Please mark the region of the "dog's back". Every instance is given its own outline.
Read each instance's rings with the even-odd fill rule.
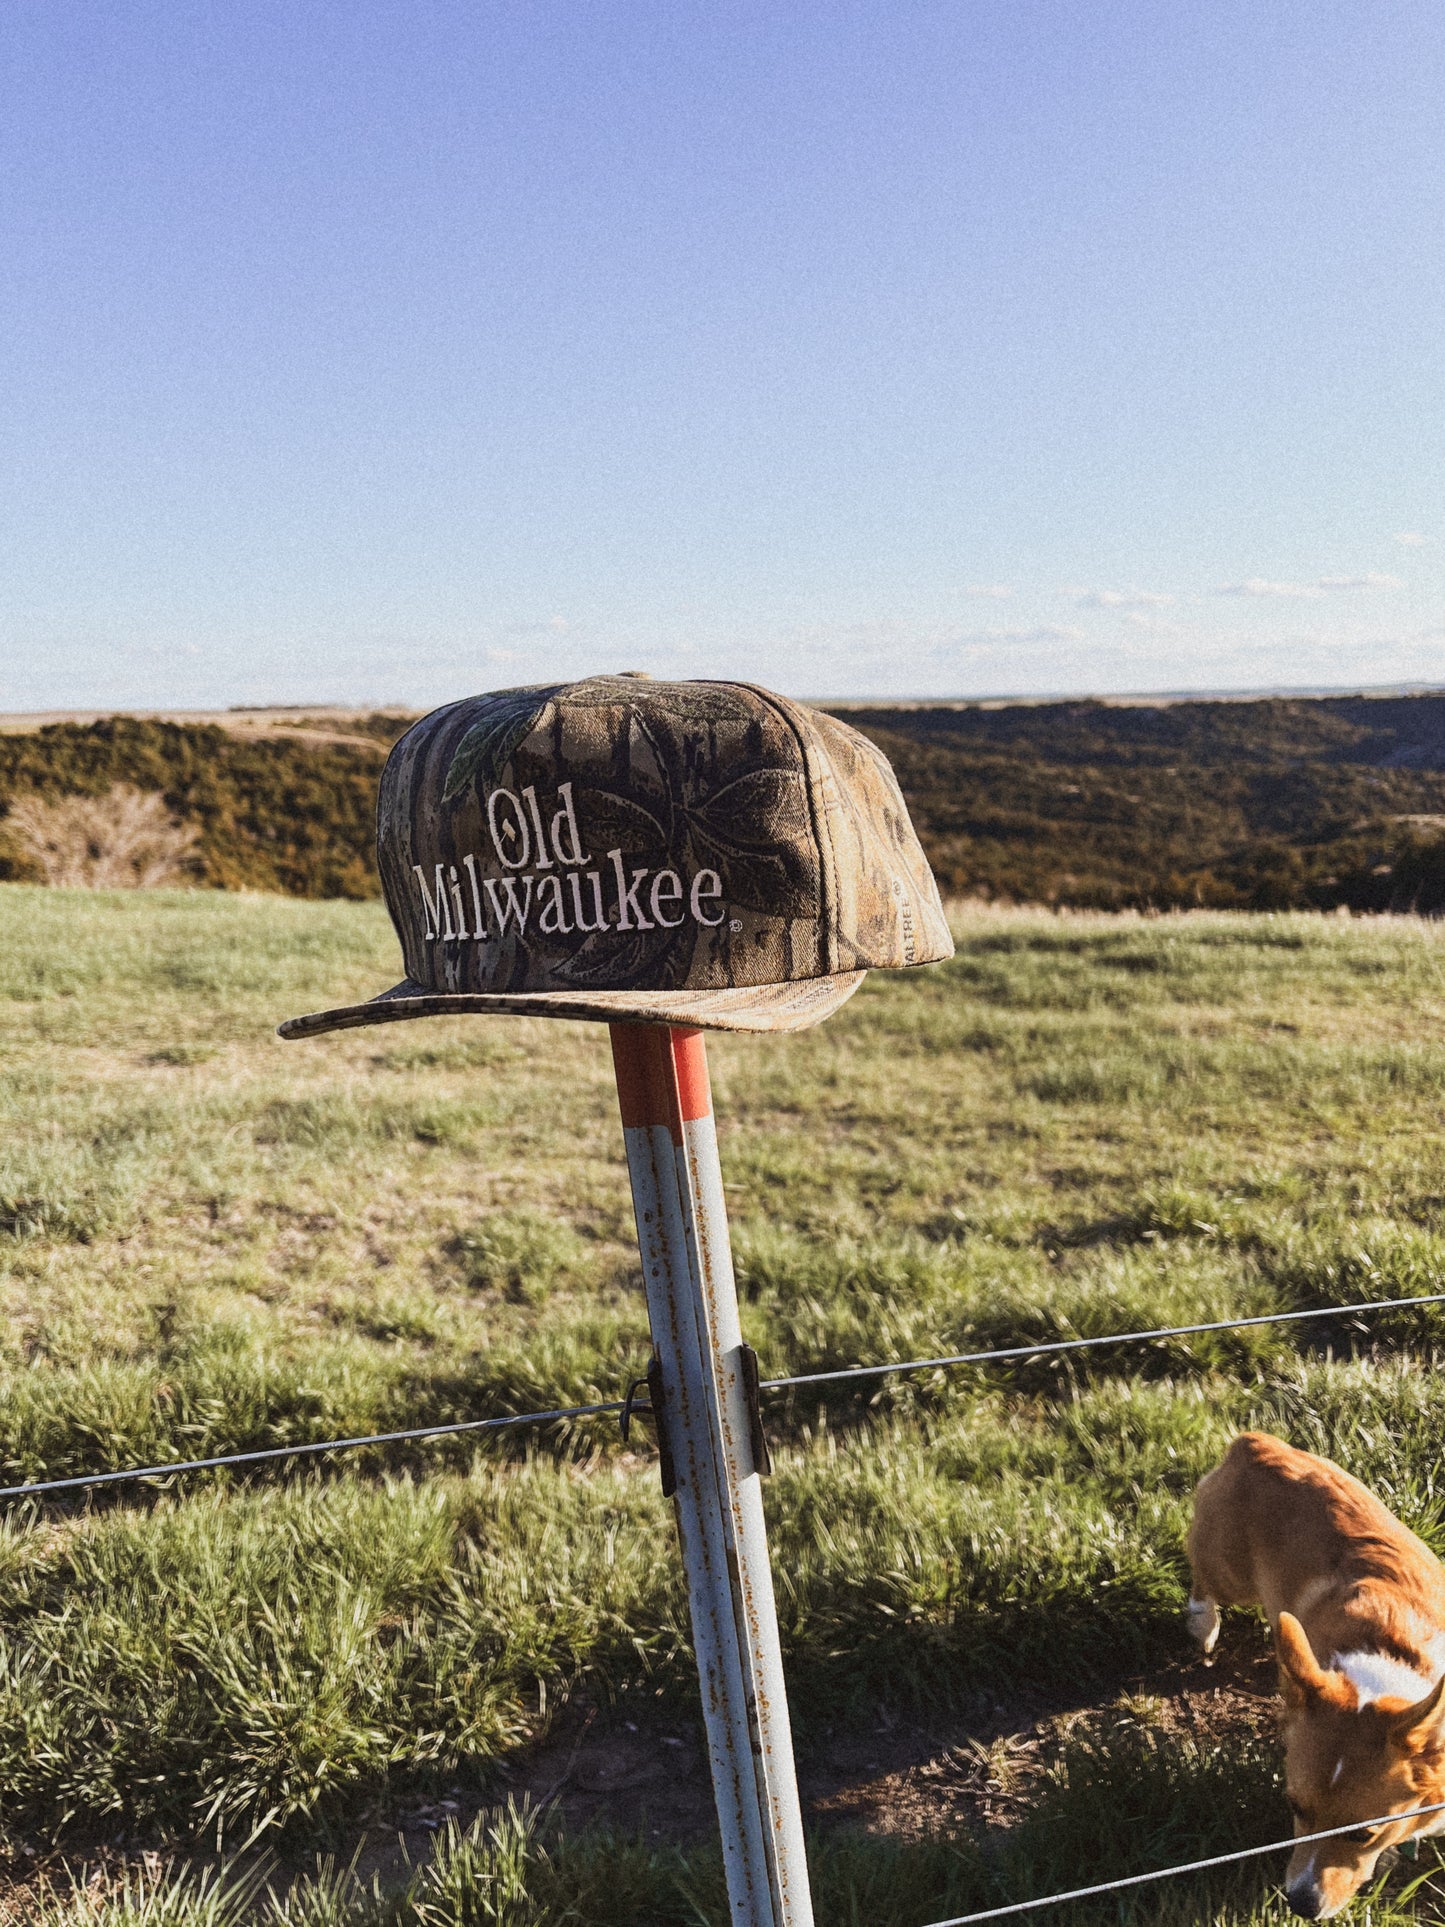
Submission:
[[[1222,1463],[1199,1482],[1188,1546],[1194,1577],[1194,1602],[1211,1601],[1218,1605],[1262,1605],[1273,1627],[1285,1610],[1302,1622],[1317,1653],[1377,1643],[1366,1635],[1374,1624],[1392,1645],[1403,1613],[1420,1620],[1428,1636],[1445,1630],[1445,1573],[1431,1551],[1358,1482],[1335,1463],[1298,1450],[1267,1434],[1249,1433],[1236,1437]]]

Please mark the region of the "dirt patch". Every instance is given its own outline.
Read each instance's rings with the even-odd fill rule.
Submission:
[[[970,1707],[928,1720],[879,1708],[865,1718],[814,1738],[798,1769],[807,1822],[906,1842],[948,1837],[968,1828],[1005,1829],[1023,1819],[1073,1727],[1117,1709],[1122,1715],[1146,1707],[1150,1726],[1212,1738],[1256,1731],[1275,1717],[1275,1668],[1261,1649],[1130,1676],[1090,1698],[1055,1694],[982,1696]],[[621,1712],[574,1704],[556,1720],[546,1737],[513,1757],[488,1796],[462,1789],[406,1804],[363,1825],[334,1849],[337,1862],[352,1865],[364,1886],[398,1887],[431,1858],[438,1835],[510,1800],[548,1808],[565,1834],[599,1825],[658,1844],[696,1845],[713,1837],[716,1825],[701,1724],[645,1705]],[[209,1865],[206,1854],[164,1855],[117,1842],[61,1856],[20,1849],[0,1874],[0,1927],[20,1917],[39,1882],[104,1890],[128,1868],[155,1872],[164,1864]],[[314,1850],[276,1855],[263,1850],[257,1865],[265,1885],[279,1895],[316,1866]]]
[[[916,1737],[911,1759],[863,1761],[863,1772],[841,1777],[834,1789],[810,1788],[810,1818],[902,1840],[947,1837],[963,1829],[1012,1827],[1025,1817],[1036,1796],[1039,1783],[1057,1760],[1074,1728],[1112,1712],[1146,1718],[1154,1731],[1184,1733],[1199,1739],[1219,1739],[1268,1726],[1276,1716],[1275,1667],[1267,1655],[1213,1667],[1202,1661],[1128,1679],[1110,1699],[1033,1709],[1016,1702]]]
[[[799,1761],[800,1790],[807,1822],[906,1841],[948,1836],[964,1829],[1010,1827],[1026,1815],[1038,1787],[1075,1726],[1117,1709],[1122,1713],[1146,1709],[1151,1727],[1213,1738],[1258,1731],[1276,1718],[1275,1665],[1266,1651],[1179,1664],[1122,1679],[1102,1694],[983,1697],[965,1709],[927,1720],[878,1707],[866,1718],[817,1737]],[[716,1824],[701,1726],[641,1708],[624,1715],[578,1706],[561,1715],[547,1737],[510,1761],[501,1782],[506,1797],[551,1808],[564,1833],[601,1825],[655,1842],[697,1843],[712,1836]],[[444,1799],[405,1809],[368,1833],[361,1866],[386,1880],[427,1859],[433,1837],[452,1819],[464,1825],[495,1801],[457,1790]]]

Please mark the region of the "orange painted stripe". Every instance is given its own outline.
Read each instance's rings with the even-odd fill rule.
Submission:
[[[683,1123],[711,1115],[711,1101],[703,1033],[695,1030],[670,1030],[664,1026],[619,1024],[610,1027],[614,1064],[623,1128],[666,1126],[680,1145]]]
[[[623,1128],[662,1125],[674,1127],[675,1100],[667,1030],[662,1026],[618,1024],[609,1027]]]
[[[682,1121],[687,1122],[700,1120],[713,1114],[704,1033],[695,1029],[687,1030],[674,1028],[671,1033],[673,1062],[675,1066]]]

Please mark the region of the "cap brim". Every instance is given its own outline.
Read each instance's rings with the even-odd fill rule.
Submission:
[[[438,1016],[469,1014],[509,1014],[573,1020],[646,1023],[719,1031],[784,1032],[805,1029],[827,1018],[857,990],[867,972],[857,971],[817,979],[706,991],[643,991],[438,994],[408,980],[366,1002],[293,1018],[278,1026],[279,1035],[288,1039],[308,1037],[335,1030]]]

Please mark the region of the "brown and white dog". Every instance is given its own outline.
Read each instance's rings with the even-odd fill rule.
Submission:
[[[1220,1605],[1262,1605],[1273,1630],[1284,1701],[1287,1793],[1299,1836],[1445,1801],[1445,1569],[1428,1548],[1343,1469],[1264,1433],[1238,1436],[1219,1466],[1198,1483],[1188,1549],[1193,1576],[1188,1625],[1207,1654],[1218,1640]],[[1373,1873],[1381,1852],[1413,1835],[1445,1831],[1445,1813],[1368,1828],[1294,1851],[1285,1881],[1292,1910],[1308,1919],[1325,1919],[1341,1909]]]

